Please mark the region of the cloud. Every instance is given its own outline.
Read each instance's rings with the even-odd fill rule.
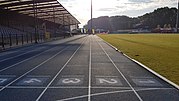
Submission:
[[[114,6],[119,9],[125,8],[125,6]]]
[[[76,0],[57,0],[60,2],[71,2]]]
[[[129,2],[136,3],[151,3],[155,1],[151,0],[128,0]]]
[[[129,16],[134,17],[140,16],[146,13],[151,12],[155,9],[162,7],[167,7],[165,6],[172,7],[177,7],[177,0],[93,0],[93,17],[95,18],[101,16],[110,16],[121,15],[125,15]],[[82,26],[87,23],[87,22],[90,18],[90,9],[91,5],[90,4],[91,0],[57,0],[73,15],[82,23],[81,26]]]
[[[57,0],[60,2],[68,2],[68,0]]]
[[[101,8],[97,11],[111,11],[118,10],[116,8]]]

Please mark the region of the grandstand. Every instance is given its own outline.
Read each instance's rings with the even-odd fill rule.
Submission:
[[[7,46],[11,47],[12,45],[16,45],[28,43],[38,43],[38,42],[53,38],[69,36],[70,34],[69,32],[71,31],[70,27],[72,26],[78,28],[78,24],[80,24],[80,22],[71,14],[60,4],[58,0],[0,0],[0,49],[3,49],[7,47]]]

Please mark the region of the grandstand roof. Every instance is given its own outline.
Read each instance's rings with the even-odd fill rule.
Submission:
[[[65,25],[71,25],[80,24],[80,22],[71,14],[60,4],[58,0],[0,0],[0,8],[3,9],[8,10],[22,14],[38,18],[46,20],[57,23]]]

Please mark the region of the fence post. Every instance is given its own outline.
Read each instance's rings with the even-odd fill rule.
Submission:
[[[1,34],[2,40],[2,48],[5,49],[4,44],[4,37],[3,33]]]
[[[9,35],[10,47],[12,46],[12,37],[10,33]]]
[[[31,37],[31,44],[32,42],[32,33],[30,33]]]
[[[23,35],[22,33],[22,46],[24,44]]]
[[[16,45],[18,45],[18,37],[16,33]]]
[[[28,44],[28,35],[26,32],[26,38],[27,40],[26,40]]]
[[[41,34],[40,33],[41,37],[41,43],[43,40],[43,35]]]
[[[38,32],[38,42],[40,40],[40,36]]]

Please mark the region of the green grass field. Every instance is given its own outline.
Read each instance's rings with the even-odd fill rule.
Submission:
[[[126,54],[132,58],[133,58],[144,64],[155,71],[163,76],[179,85],[179,33],[178,35],[176,34],[109,34],[107,35],[97,35],[100,37],[116,47],[121,51]]]

